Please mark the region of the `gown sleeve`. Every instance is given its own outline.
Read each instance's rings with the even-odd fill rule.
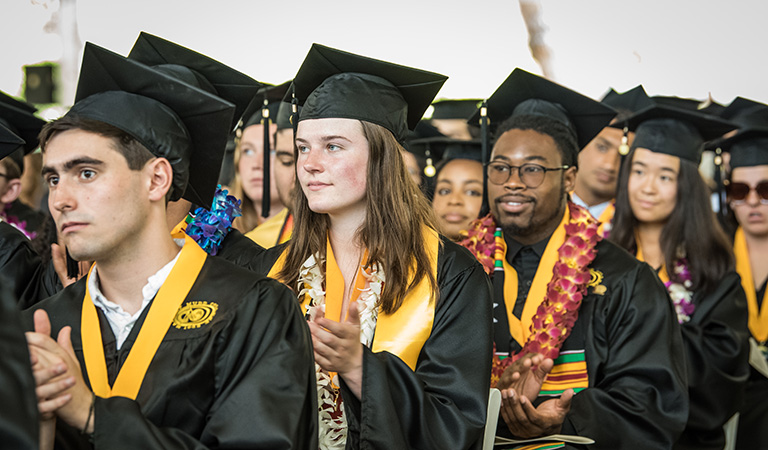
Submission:
[[[226,448],[269,449],[317,449],[316,396],[314,369],[309,332],[293,295],[287,288],[272,280],[263,280],[240,302],[240,306],[229,326],[215,337],[219,355],[215,364],[213,403],[206,415],[206,422],[197,438],[178,429],[155,426],[151,420],[143,415],[137,402],[123,397],[97,398],[94,413],[94,448],[123,449],[222,449]],[[168,411],[184,411],[173,402],[193,404],[189,399],[168,399]]]
[[[38,448],[38,421],[37,402],[35,394],[35,384],[30,365],[30,358],[22,328],[19,310],[4,277],[0,276],[0,355],[0,397],[4,406],[0,409],[0,440],[3,448],[30,450]]]
[[[245,236],[238,230],[232,229],[223,240],[217,255],[218,256],[250,271],[260,274],[263,269],[261,266],[262,255],[266,250],[255,242]]]
[[[587,338],[587,355],[593,354],[597,360],[594,364],[588,360],[590,387],[574,396],[570,409],[563,424],[562,433],[589,437],[597,442],[589,449],[622,449],[627,448],[670,449],[683,430],[688,413],[685,362],[680,331],[665,288],[647,265],[643,264],[628,273],[592,309],[593,323]]]
[[[342,381],[341,385],[348,425],[347,448],[403,449],[407,448],[430,449],[460,449],[479,448],[484,428],[490,382],[489,376],[492,352],[492,293],[489,279],[480,265],[462,249],[446,257],[445,266],[459,266],[461,270],[449,269],[442,283],[438,274],[440,297],[435,314],[433,329],[423,348],[414,371],[396,356],[388,352],[373,353],[368,349],[364,349],[363,366],[362,399],[358,400]]]
[[[20,232],[7,223],[0,222],[0,272],[7,277],[5,281],[12,294],[17,300],[20,309],[25,309],[53,295],[63,288],[51,262],[44,264],[39,255],[33,248],[31,242]]]
[[[682,323],[681,330],[687,359],[690,408],[687,428],[682,440],[692,448],[708,448],[706,443],[716,441],[719,448],[725,443],[722,427],[739,409],[744,399],[744,388],[749,375],[749,349],[746,298],[738,275],[734,272],[729,272],[713,291],[705,295],[694,295],[695,308],[690,321]]]

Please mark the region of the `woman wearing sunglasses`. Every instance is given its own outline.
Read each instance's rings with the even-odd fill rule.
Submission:
[[[722,449],[725,443],[724,425],[739,409],[743,396],[743,388],[748,376],[748,358],[749,352],[746,302],[739,278],[734,269],[734,259],[727,237],[712,212],[707,188],[698,171],[703,141],[718,137],[733,128],[730,124],[699,113],[654,105],[629,118],[628,125],[636,134],[631,150],[622,167],[611,239],[656,269],[668,291],[680,324],[686,356],[690,404],[689,416],[685,429],[674,449]]]
[[[728,204],[734,215],[738,225],[734,239],[734,251],[736,259],[736,269],[741,277],[742,286],[746,294],[748,310],[748,324],[753,343],[753,366],[746,387],[745,403],[741,410],[736,449],[760,449],[768,445],[768,373],[764,369],[768,364],[758,364],[766,359],[768,335],[768,309],[766,305],[766,286],[768,282],[768,199],[768,129],[753,129],[742,132],[722,143],[722,148],[730,153],[731,177],[726,189],[728,196]]]

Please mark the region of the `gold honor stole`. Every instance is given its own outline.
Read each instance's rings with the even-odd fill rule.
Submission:
[[[615,213],[615,200],[612,200],[608,205],[603,211],[597,219],[600,223],[598,230],[599,236],[605,236],[604,231],[605,226],[610,223]]]
[[[642,262],[645,262],[643,257],[642,248],[639,238],[639,234],[635,233],[635,242],[637,250],[636,253],[636,259]],[[666,284],[670,280],[665,265],[662,265],[660,269],[658,270],[657,274],[659,278],[662,282]]]
[[[392,314],[379,313],[377,320],[371,351],[376,352],[388,351],[398,357],[414,371],[422,348],[431,333],[433,324],[437,299],[433,301],[431,288],[427,278],[423,280],[407,294],[400,308]],[[327,249],[326,276],[326,317],[334,319],[341,316],[344,281],[336,264],[329,243]],[[437,262],[440,240],[438,233],[430,228],[424,227],[423,234],[433,276],[437,279]],[[286,248],[268,274],[272,279],[282,269],[287,251]],[[364,277],[357,275],[356,280],[356,291],[364,287]],[[306,294],[301,303],[304,311],[310,300]]]
[[[518,276],[516,271],[509,263],[505,255],[501,258],[504,270],[504,298],[507,305],[507,315],[510,333],[518,344],[523,348],[529,336],[533,318],[539,306],[545,299],[548,284],[554,275],[554,267],[559,258],[558,251],[565,241],[565,230],[564,226],[569,222],[570,216],[567,208],[559,225],[552,235],[542,256],[527,297],[520,320],[515,316],[513,312],[517,297],[518,289]]]
[[[119,372],[113,386],[109,386],[102,337],[97,312],[87,288],[83,302],[81,321],[81,336],[86,370],[93,392],[100,397],[122,396],[135,400],[147,370],[181,305],[187,296],[198,276],[208,255],[187,235],[180,256],[168,277],[149,306],[149,311],[125,362]],[[92,275],[93,267],[88,276]]]
[[[738,227],[734,239],[734,251],[736,262],[736,271],[740,275],[743,288],[746,294],[748,309],[748,326],[751,333],[758,342],[762,343],[768,340],[768,306],[768,291],[764,296],[761,308],[757,302],[757,295],[751,268],[748,249],[745,237],[742,228]]]
[[[283,208],[281,211],[244,235],[265,248],[270,248],[286,241],[290,236],[292,225],[288,228],[286,237],[286,223],[292,217],[288,212],[288,208]]]

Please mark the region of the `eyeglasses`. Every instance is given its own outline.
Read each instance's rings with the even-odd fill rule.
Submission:
[[[7,179],[10,177],[6,174],[0,173],[0,177],[2,177]]]
[[[755,190],[762,204],[768,204],[768,181],[762,181],[753,188],[749,184],[738,182],[731,182],[726,187],[726,192],[729,200],[735,204],[741,204],[745,202],[749,194],[753,190]]]
[[[503,185],[509,180],[513,172],[513,169],[517,169],[518,178],[529,188],[535,188],[542,184],[545,176],[547,172],[551,171],[566,170],[571,166],[565,165],[560,167],[548,168],[538,164],[531,163],[527,163],[520,166],[513,166],[501,161],[495,161],[486,164],[488,179],[491,183],[498,185]]]

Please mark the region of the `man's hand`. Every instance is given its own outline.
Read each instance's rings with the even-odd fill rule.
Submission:
[[[502,391],[502,399],[501,414],[510,431],[514,435],[521,438],[532,438],[560,433],[566,415],[569,410],[574,393],[572,389],[568,389],[558,398],[546,401],[540,404],[538,408],[534,408],[530,400],[524,396],[518,395],[513,388]]]
[[[84,382],[79,364],[71,344],[71,327],[65,327],[60,331],[56,342],[50,336],[50,324],[47,314],[43,309],[34,312],[35,332],[27,332],[26,337],[33,364],[33,373],[37,384],[38,406],[44,416],[53,413],[73,427],[89,432],[93,431],[93,418],[86,424],[93,399],[93,395]]]
[[[543,355],[536,353],[529,353],[506,368],[499,380],[496,387],[502,391],[508,389],[512,389],[532,402],[537,398],[546,375],[552,370],[554,363],[551,358],[544,358]]]
[[[363,353],[363,349],[360,339],[360,322],[357,302],[350,302],[346,321],[340,323],[323,317],[317,317],[314,322],[309,322],[310,331],[312,336],[315,360],[325,371],[336,372],[343,377],[348,386],[357,397],[361,398]]]

